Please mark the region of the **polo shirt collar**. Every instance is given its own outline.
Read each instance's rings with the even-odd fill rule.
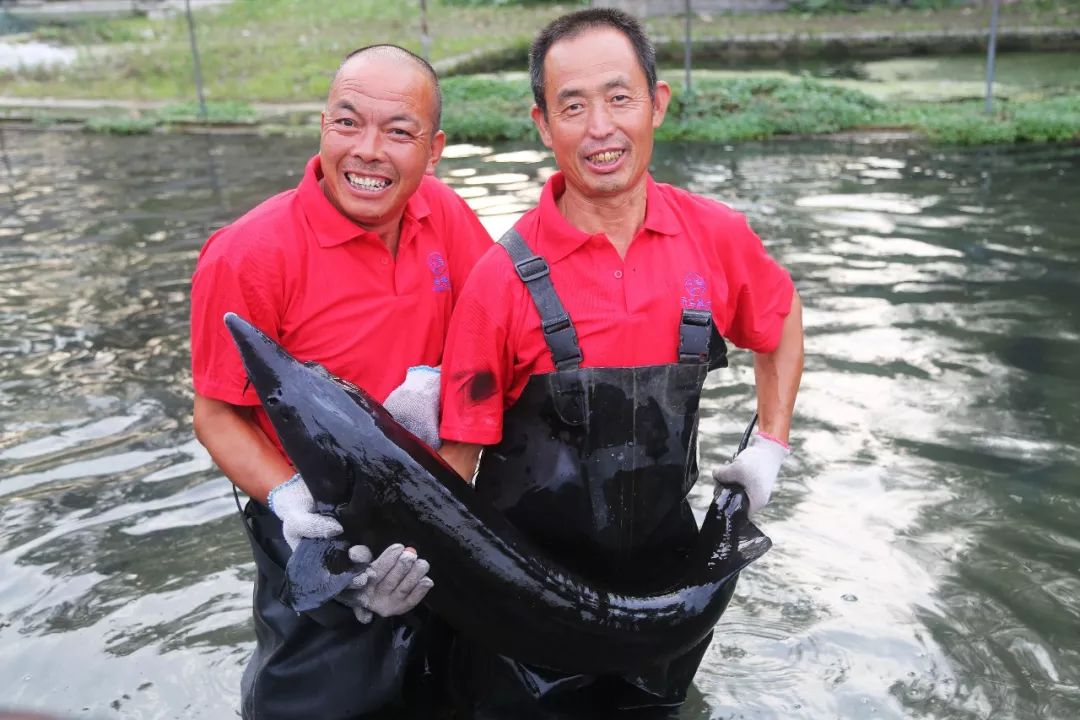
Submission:
[[[303,177],[298,187],[298,196],[305,215],[315,233],[318,244],[324,248],[334,247],[359,238],[368,237],[376,241],[381,242],[375,234],[361,227],[345,216],[331,204],[320,185],[322,177],[321,162],[319,155],[315,155],[307,163]],[[400,244],[406,244],[415,236],[415,232],[409,227],[431,214],[430,208],[418,189],[407,203],[404,211],[399,238]]]
[[[551,176],[543,188],[538,206],[542,240],[542,247],[536,248],[551,263],[557,262],[582,246],[591,236],[570,224],[561,213],[556,203],[566,189],[565,177],[561,171]],[[650,174],[646,176],[647,194],[646,213],[642,229],[662,235],[677,235],[680,230],[678,220],[669,203]]]

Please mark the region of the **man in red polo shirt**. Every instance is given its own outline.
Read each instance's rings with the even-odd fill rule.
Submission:
[[[195,433],[230,480],[252,498],[244,514],[258,571],[254,601],[257,646],[244,674],[242,712],[244,719],[355,718],[400,702],[407,669],[418,660],[417,623],[405,617],[431,586],[425,562],[399,545],[389,547],[340,599],[312,613],[298,615],[280,601],[281,576],[292,547],[303,537],[329,537],[342,532],[337,521],[314,513],[310,492],[291,466],[256,395],[248,390],[239,355],[222,321],[226,312],[235,312],[255,324],[301,360],[317,362],[395,408],[390,392],[403,383],[409,367],[439,364],[452,306],[476,260],[492,242],[464,201],[432,176],[446,140],[439,128],[441,102],[436,74],[425,61],[398,47],[383,45],[360,49],[346,59],[333,79],[323,117],[319,154],[310,160],[298,187],[269,199],[211,237],[202,250],[193,279],[191,324]],[[350,553],[355,561],[371,561],[369,549],[355,546]],[[408,375],[434,386],[437,373],[420,371]]]
[[[708,369],[726,365],[723,338],[753,351],[760,430],[736,460],[715,472],[716,483],[744,485],[752,512],[766,503],[783,460],[803,359],[801,307],[789,275],[771,259],[741,214],[719,203],[653,181],[648,172],[655,128],[661,124],[670,96],[669,86],[656,80],[654,51],[637,20],[614,9],[589,9],[558,18],[539,34],[530,52],[535,124],[561,169],[545,185],[540,201],[474,268],[453,315],[443,361],[442,454],[464,478],[475,475],[475,489],[551,555],[582,574],[628,588],[658,580],[682,558],[698,532],[685,497],[696,479],[696,430],[700,391]],[[683,656],[630,677],[573,676],[493,655],[459,637],[453,667],[461,673],[455,684],[464,716],[482,718],[611,717],[617,709],[669,708],[681,704],[710,638]]]

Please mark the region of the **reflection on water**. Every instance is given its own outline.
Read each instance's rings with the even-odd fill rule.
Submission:
[[[683,718],[1068,718],[1080,716],[1080,493],[1076,483],[1080,427],[1080,319],[1078,315],[1080,148],[1028,148],[988,152],[952,152],[902,145],[779,143],[760,147],[663,146],[657,149],[656,177],[720,198],[746,212],[774,254],[792,270],[807,307],[807,370],[799,402],[794,454],[774,502],[760,517],[776,548],[746,575],[708,653]],[[249,612],[252,566],[225,483],[191,435],[187,332],[187,277],[209,231],[296,181],[312,146],[306,141],[184,137],[124,139],[0,129],[0,575],[0,702],[90,716],[216,718],[234,716],[240,671],[252,645]],[[539,146],[449,147],[441,171],[498,235],[535,202],[553,161]],[[703,429],[706,466],[729,454],[752,407],[752,367],[743,353],[730,370],[710,378]],[[693,501],[703,509],[709,491],[699,487]]]

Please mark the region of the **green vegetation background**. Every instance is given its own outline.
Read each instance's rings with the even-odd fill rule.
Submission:
[[[683,91],[682,72],[673,66],[662,74],[673,84],[674,99],[660,138],[722,141],[886,128],[915,130],[941,142],[960,143],[1069,141],[1080,136],[1080,55],[1070,54],[1009,56],[1000,55],[994,115],[983,114],[983,61],[981,57],[907,59],[852,63],[845,77],[828,77],[831,66],[809,63],[792,68],[722,71],[695,68],[692,96]],[[329,77],[341,57],[356,46],[389,41],[420,51],[418,2],[389,3],[378,0],[241,0],[195,16],[212,123],[258,122],[267,131],[284,127],[282,117],[252,103],[317,102],[325,95]],[[133,18],[38,29],[37,38],[79,48],[79,60],[69,67],[0,73],[0,94],[7,96],[165,101],[165,106],[150,111],[94,114],[85,120],[93,130],[140,133],[195,120],[190,48],[183,15],[160,20]],[[716,41],[747,35],[923,31],[985,29],[986,9],[944,0],[909,0],[899,5],[868,0],[798,0],[796,13],[694,19],[695,38]],[[577,5],[504,0],[431,0],[428,4],[432,59],[442,68],[498,64],[524,69],[522,58],[530,38],[543,23]],[[528,114],[531,98],[524,72],[446,76],[444,129],[453,140],[535,139]],[[1003,26],[1080,27],[1080,0],[1028,0],[1003,6]],[[647,23],[658,44],[681,36],[680,18],[663,18]],[[39,112],[44,121],[57,118],[57,113]],[[303,115],[311,132],[311,112]]]

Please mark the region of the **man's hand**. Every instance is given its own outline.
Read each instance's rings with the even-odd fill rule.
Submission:
[[[302,538],[327,538],[337,536],[343,532],[343,528],[337,520],[329,516],[320,514],[314,512],[314,499],[299,473],[296,473],[287,481],[273,488],[268,495],[268,504],[271,511],[282,521],[284,538],[293,551]]]
[[[713,479],[717,485],[739,485],[746,491],[749,503],[749,513],[754,515],[768,503],[782,463],[790,454],[790,449],[778,441],[759,432],[753,436],[745,450],[738,454],[732,462],[713,470]]]
[[[415,608],[435,583],[426,576],[430,566],[427,562],[417,558],[415,551],[400,544],[393,544],[352,581],[352,587],[339,595],[338,600],[351,607],[359,621],[365,623],[370,621],[373,615],[384,617],[401,615]],[[356,546],[349,551],[350,559],[356,562],[364,562],[361,551],[368,551],[364,546]],[[370,560],[370,551],[366,557]]]
[[[389,394],[385,401],[384,406],[399,423],[431,447],[436,449],[440,447],[439,426],[440,369],[427,366],[416,366],[408,369],[404,382]]]

